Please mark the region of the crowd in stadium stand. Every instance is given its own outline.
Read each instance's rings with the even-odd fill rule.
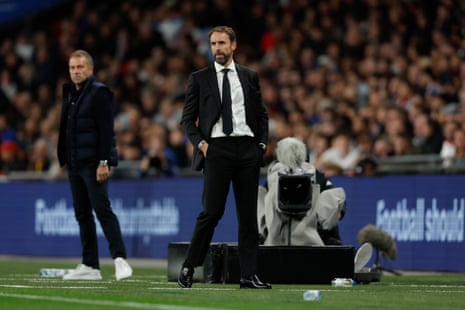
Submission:
[[[68,80],[67,58],[74,49],[85,49],[94,56],[96,78],[109,85],[115,92],[118,106],[115,118],[119,159],[140,161],[140,177],[176,175],[189,168],[192,149],[179,124],[183,106],[184,93],[189,73],[205,66],[212,60],[209,51],[208,32],[212,26],[223,24],[232,26],[237,32],[239,45],[235,57],[237,62],[250,66],[260,73],[262,94],[270,116],[270,139],[266,160],[273,161],[275,141],[288,136],[298,137],[307,144],[311,163],[329,175],[340,174],[353,175],[360,164],[393,156],[411,154],[439,154],[444,160],[444,165],[465,165],[465,20],[461,17],[465,10],[454,0],[343,0],[321,1],[302,0],[246,1],[221,0],[151,1],[106,1],[72,1],[59,11],[42,18],[40,24],[19,23],[11,33],[2,33],[0,47],[0,175],[16,170],[57,172],[56,149],[58,123],[61,106],[61,85]]]

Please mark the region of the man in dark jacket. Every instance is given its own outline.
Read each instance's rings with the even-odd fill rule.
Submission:
[[[112,92],[103,84],[96,81],[93,72],[93,59],[86,51],[78,50],[71,54],[69,61],[69,71],[72,84],[64,84],[63,89],[63,101],[58,145],[57,150],[59,162],[62,167],[67,166],[70,185],[72,193],[75,216],[79,225],[82,248],[82,263],[74,270],[63,277],[64,280],[101,280],[99,265],[97,235],[93,212],[94,211],[105,235],[109,243],[110,252],[115,262],[115,276],[117,280],[132,276],[132,269],[126,261],[126,251],[118,219],[112,210],[108,196],[108,180],[110,173],[110,166],[117,166],[117,158],[115,138],[113,126],[114,100]]]
[[[216,226],[223,215],[230,185],[232,182],[239,226],[239,254],[241,274],[240,288],[271,289],[271,284],[261,282],[256,274],[257,268],[258,235],[257,218],[257,202],[259,173],[268,137],[268,116],[262,100],[257,72],[235,63],[233,57],[237,44],[234,30],[226,26],[220,26],[212,29],[209,34],[210,46],[216,61],[205,68],[191,74],[188,85],[182,119],[183,128],[194,146],[193,169],[203,171],[204,185],[202,199],[203,208],[197,218],[189,249],[178,279],[179,286],[183,288],[191,288],[195,267],[202,265]]]

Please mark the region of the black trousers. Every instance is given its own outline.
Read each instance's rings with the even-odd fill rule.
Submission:
[[[197,217],[193,234],[184,265],[194,267],[202,265],[214,233],[215,228],[223,215],[231,182],[233,187],[238,223],[238,239],[240,264],[242,277],[247,277],[256,273],[256,262],[258,245],[257,202],[259,176],[262,151],[252,137],[226,137],[222,138],[211,139],[207,153],[203,172],[204,182],[202,201],[203,209]]]
[[[96,168],[92,168],[73,169],[69,171],[68,176],[72,193],[75,216],[79,226],[82,249],[82,263],[93,268],[99,268],[98,247],[96,225],[92,211],[94,211],[97,218],[100,223],[105,236],[109,243],[109,248],[112,258],[121,257],[126,258],[126,251],[118,219],[112,210],[108,196],[108,180],[100,183],[96,181]]]

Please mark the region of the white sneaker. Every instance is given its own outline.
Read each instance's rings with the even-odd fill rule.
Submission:
[[[358,272],[368,263],[372,256],[373,250],[373,246],[369,243],[363,243],[357,251],[355,256],[354,259],[354,272]]]
[[[124,258],[119,257],[114,260],[115,264],[115,276],[117,280],[121,280],[132,276],[133,270]]]
[[[63,280],[101,280],[102,278],[100,271],[100,270],[87,266],[83,264],[79,264],[76,268],[63,276]]]

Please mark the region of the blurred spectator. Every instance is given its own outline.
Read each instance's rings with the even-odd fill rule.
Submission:
[[[370,157],[366,157],[366,158],[361,159],[357,164],[354,170],[356,176],[373,176],[377,175],[377,168],[378,164],[376,160],[374,158]]]
[[[145,153],[141,159],[140,170],[140,176],[144,178],[146,177],[163,176],[171,176],[179,174],[179,168],[176,156],[172,149],[167,147],[167,133],[166,129],[159,125],[153,125],[144,138],[142,144]]]
[[[2,85],[0,85],[0,115],[4,115],[9,112],[8,111],[10,108],[10,104],[9,100],[6,95],[2,88]]]
[[[11,140],[16,141],[16,132],[10,125],[6,115],[4,114],[0,114],[0,143],[3,141]]]
[[[407,110],[404,109],[398,106],[389,106],[386,110],[386,117],[385,121],[384,126],[385,133],[392,143],[393,138],[396,136],[402,135],[410,138],[413,135],[411,126],[409,123]]]
[[[159,111],[154,117],[154,122],[162,125],[171,130],[177,127],[180,123],[181,118],[182,114],[182,110],[178,109],[177,107],[171,98],[167,97],[160,102]]]
[[[336,163],[332,162],[324,162],[321,164],[321,168],[320,170],[327,176],[339,176],[344,175],[345,171],[344,170],[341,166]]]
[[[115,123],[115,131],[118,133],[124,131],[129,131],[138,132],[141,126],[141,118],[139,109],[134,105],[128,102],[123,102],[121,105],[121,109],[120,113],[116,116]]]
[[[321,159],[323,163],[336,163],[346,172],[350,171],[354,169],[356,164],[359,157],[360,151],[357,146],[354,145],[350,136],[346,134],[342,133],[336,136],[332,139],[331,146],[321,155]]]
[[[463,129],[459,128],[454,131],[453,136],[454,150],[455,150],[452,163],[454,164],[452,165],[459,165],[461,166],[465,165],[465,132]]]
[[[369,157],[371,157],[373,153],[373,141],[368,134],[361,134],[359,135],[358,136],[357,143],[359,151],[359,158],[361,159]]]
[[[169,131],[169,135],[168,148],[174,153],[175,157],[175,161],[179,168],[189,168],[191,161],[189,157],[189,151],[187,147],[186,138],[180,126],[178,126]]]
[[[443,130],[444,140],[441,148],[440,155],[443,161],[443,166],[446,167],[450,167],[452,164],[455,153],[454,136],[455,131],[459,128],[458,124],[454,121],[447,121],[443,126]]]
[[[141,103],[141,116],[142,118],[153,119],[158,111],[158,104],[155,96],[156,92],[151,89],[147,87],[143,89],[142,88],[140,97]]]
[[[322,154],[329,148],[330,144],[330,139],[321,133],[316,130],[315,129],[307,140],[307,144],[309,148],[309,162],[319,169],[321,169],[322,165]]]
[[[26,170],[27,164],[26,159],[20,154],[23,152],[15,141],[3,141],[0,146],[0,174],[7,174],[13,171],[22,171]]]
[[[392,153],[390,156],[416,155],[420,154],[421,153],[421,149],[412,145],[412,141],[411,141],[410,137],[404,134],[398,134],[392,137]]]
[[[33,146],[31,154],[29,156],[29,161],[28,165],[27,170],[31,171],[42,172],[48,171],[51,165],[51,161],[49,157],[49,150],[48,145],[46,140],[42,138],[38,138],[35,142]]]
[[[140,138],[135,131],[127,130],[123,130],[118,133],[117,138],[117,147],[119,159],[124,160],[138,160],[142,157],[141,150],[141,145]]]
[[[423,114],[417,117],[414,121],[414,132],[413,145],[421,150],[421,154],[439,154],[441,150],[444,138],[439,123],[427,115]]]
[[[385,136],[380,136],[375,142],[373,148],[373,154],[378,160],[380,159],[384,159],[390,156],[392,156],[393,152],[393,149],[391,141]]]
[[[35,78],[38,84],[42,84],[43,83],[50,86],[54,86],[56,82],[57,75],[58,73],[56,65],[55,57],[50,53],[49,46],[46,45],[46,42],[38,43],[34,52],[33,61],[34,66],[35,70]]]

